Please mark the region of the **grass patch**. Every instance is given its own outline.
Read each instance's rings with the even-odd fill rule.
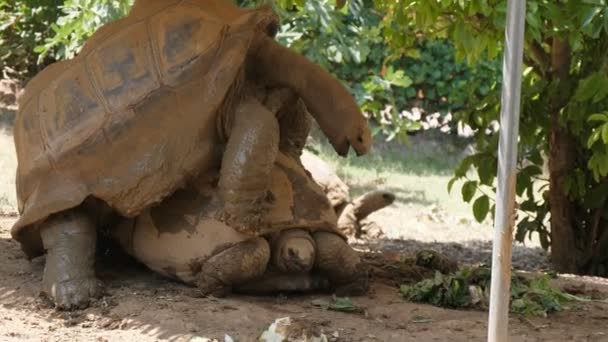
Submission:
[[[329,163],[336,171],[339,177],[349,184],[353,198],[368,191],[380,188],[394,193],[397,197],[396,204],[426,207],[436,205],[446,208],[450,208],[450,213],[459,216],[471,217],[471,208],[461,200],[459,191],[454,191],[451,195],[447,191],[447,183],[453,175],[453,171],[463,157],[468,141],[448,136],[444,134],[429,132],[412,137],[410,145],[394,142],[385,142],[379,138],[375,140],[372,152],[359,158],[352,153],[345,158],[338,156],[322,135],[313,130],[312,138],[306,148],[316,154]],[[401,218],[395,217],[397,223]]]
[[[313,132],[311,143],[307,146],[310,150],[332,163],[340,163],[341,167],[353,170],[381,170],[422,176],[433,175],[451,176],[455,168],[460,162],[462,158],[462,152],[466,145],[466,141],[447,136],[438,136],[434,133],[422,134],[411,139],[410,145],[396,142],[386,142],[380,137],[375,139],[372,151],[367,155],[358,157],[352,152],[345,158],[339,157],[333,149],[319,133]]]

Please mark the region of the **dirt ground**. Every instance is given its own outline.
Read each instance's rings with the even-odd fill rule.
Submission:
[[[253,297],[232,295],[226,298],[201,298],[194,289],[162,278],[130,261],[118,266],[115,258],[102,258],[97,266],[98,274],[105,284],[107,294],[88,309],[71,313],[55,311],[38,293],[44,262],[42,257],[29,262],[25,259],[17,243],[10,239],[9,231],[14,217],[1,217],[0,223],[0,341],[203,341],[207,338],[224,341],[226,334],[235,341],[254,341],[274,320],[284,317],[299,319],[314,328],[322,331],[334,341],[482,341],[486,339],[487,320],[485,312],[441,309],[436,307],[405,302],[399,295],[396,288],[376,282],[367,296],[353,298],[354,303],[365,308],[365,314],[351,314],[324,310],[312,304],[319,299],[329,299],[328,295]],[[512,316],[510,322],[512,341],[608,341],[608,304],[600,301],[572,304],[566,311],[551,315],[547,318],[527,318]],[[596,291],[608,294],[608,280],[578,278],[560,279],[560,284],[580,289],[583,283],[585,292]]]

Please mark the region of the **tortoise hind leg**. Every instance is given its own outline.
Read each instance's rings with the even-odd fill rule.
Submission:
[[[72,210],[54,215],[47,220],[41,228],[41,235],[44,247],[47,252],[43,278],[42,292],[51,298],[59,309],[64,309],[68,310],[87,307],[90,298],[100,295],[100,285],[95,276],[94,269],[96,241],[96,229],[91,219],[79,209]]]
[[[360,295],[367,292],[369,285],[367,272],[358,254],[346,241],[336,234],[322,231],[313,233],[316,249],[316,255],[315,266],[316,270],[328,277],[333,288],[341,295]]]
[[[222,295],[233,287],[259,277],[265,272],[270,256],[270,249],[266,240],[262,238],[253,238],[238,243],[215,255],[206,260],[201,266],[201,270],[196,285],[204,295]]]

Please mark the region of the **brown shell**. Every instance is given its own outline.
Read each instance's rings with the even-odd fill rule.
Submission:
[[[252,41],[275,15],[267,9],[241,10],[226,0],[139,0],[129,15],[98,30],[75,59],[51,65],[29,82],[20,101],[20,108],[15,125],[15,141],[18,159],[17,192],[20,216],[11,233],[31,256],[41,253],[38,230],[28,228],[52,214],[77,206],[88,197],[100,199],[125,217],[133,217],[151,204],[159,202],[201,171],[216,167],[222,151],[218,149],[220,119],[218,113],[240,75],[245,57]]]

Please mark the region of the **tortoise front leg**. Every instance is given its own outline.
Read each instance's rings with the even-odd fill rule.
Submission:
[[[91,219],[84,213],[77,209],[51,216],[41,228],[41,235],[44,247],[47,252],[46,261],[43,278],[42,292],[51,298],[59,309],[74,309],[87,307],[90,299],[100,294],[100,287],[94,273],[94,267],[96,243],[96,229]]]
[[[359,295],[364,293],[368,290],[369,284],[367,270],[356,251],[341,237],[333,233],[321,231],[318,231],[312,234],[316,247],[316,254],[315,269],[322,274],[327,276],[333,288],[342,295]]]
[[[270,256],[270,250],[267,241],[263,238],[255,237],[248,240],[238,243],[215,255],[202,263],[198,279],[195,283],[203,295],[222,295],[229,291],[234,287],[261,276],[265,272]]]
[[[270,174],[278,152],[279,138],[279,125],[274,115],[259,102],[252,97],[248,97],[237,106],[222,162],[218,187],[220,195],[224,202],[224,210],[220,218],[238,231],[256,233],[261,227],[261,220],[269,204],[269,198]]]

